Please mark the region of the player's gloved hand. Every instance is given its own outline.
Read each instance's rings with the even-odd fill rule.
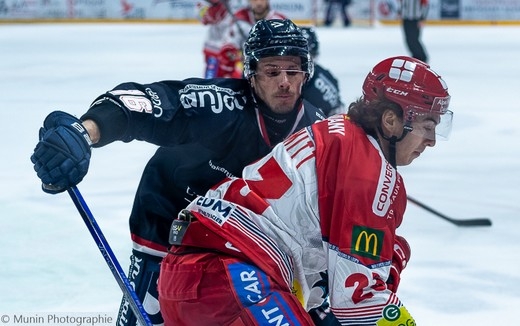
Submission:
[[[42,187],[43,191],[53,194],[59,193],[79,183],[87,173],[91,154],[91,141],[87,132],[80,121],[75,117],[67,113],[59,111],[54,111],[47,116],[39,133],[40,140],[36,146],[31,158],[34,168],[42,182]]]
[[[401,279],[400,275],[402,271],[406,267],[409,260],[411,256],[411,249],[406,239],[402,236],[396,235],[394,244],[394,248],[390,273],[389,277],[387,281],[387,288],[393,292],[396,293]]]
[[[309,314],[314,323],[315,326],[340,326],[341,324],[332,312],[327,301],[325,301],[320,307],[314,308],[309,311]]]
[[[235,70],[237,63],[241,61],[241,56],[239,50],[234,45],[230,44],[225,44],[221,49],[218,55],[219,67],[225,71],[231,73]]]

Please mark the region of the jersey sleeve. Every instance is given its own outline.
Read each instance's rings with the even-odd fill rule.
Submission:
[[[96,146],[100,147],[117,140],[128,142],[134,140],[142,140],[162,146],[172,146],[196,138],[200,138],[201,133],[208,133],[212,124],[221,122],[225,123],[232,120],[229,115],[235,115],[234,110],[239,111],[244,110],[247,100],[246,84],[240,80],[227,79],[218,81],[205,79],[193,78],[180,81],[165,81],[148,84],[130,83],[121,84],[97,98],[92,104],[89,109],[81,118],[94,120],[100,128],[101,140]]]

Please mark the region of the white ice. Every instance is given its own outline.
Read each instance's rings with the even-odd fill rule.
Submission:
[[[203,69],[202,49],[205,27],[197,25],[133,24],[21,24],[0,26],[0,138],[1,148],[0,171],[0,315],[60,312],[100,312],[115,316],[119,307],[121,291],[67,194],[51,195],[43,193],[29,159],[37,141],[38,131],[46,115],[53,110],[60,109],[80,116],[98,95],[125,81],[147,82],[201,76]],[[409,167],[401,168],[409,195],[454,218],[490,217],[493,227],[467,228],[457,227],[410,203],[400,232],[412,245],[412,258],[402,277],[399,296],[420,325],[517,325],[520,306],[520,111],[520,26],[426,26],[422,34],[432,67],[444,77],[451,91],[454,127],[451,139],[427,151]],[[145,143],[135,142],[128,144],[116,143],[94,151],[89,173],[79,187],[123,268],[127,271],[130,248],[128,217],[142,169],[156,147]],[[396,26],[378,26],[373,28],[317,28],[321,49],[320,63],[334,72],[339,79],[344,100],[350,102],[359,96],[361,83],[371,67],[385,57],[407,53],[400,28]]]

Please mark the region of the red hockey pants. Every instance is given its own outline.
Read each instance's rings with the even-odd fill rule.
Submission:
[[[311,318],[293,294],[288,290],[274,283],[271,278],[257,267],[235,258],[213,252],[205,252],[187,253],[181,248],[167,255],[162,262],[158,285],[160,307],[166,326],[197,325],[195,326],[210,325],[241,326],[246,325],[313,325]]]

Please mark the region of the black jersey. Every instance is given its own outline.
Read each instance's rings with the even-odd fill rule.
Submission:
[[[315,68],[313,78],[305,85],[303,92],[304,97],[315,106],[323,110],[324,113],[328,116],[338,113],[344,113],[345,108],[341,98],[337,79],[330,73],[330,71],[315,63]]]
[[[259,103],[253,96],[247,81],[242,79],[189,79],[181,81],[167,81],[145,85],[130,83],[121,84],[96,100],[82,119],[92,119],[98,123],[102,137],[97,147],[115,140],[130,141],[136,139],[144,140],[161,146],[145,167],[135,198],[130,218],[130,229],[135,250],[162,257],[169,246],[168,236],[171,223],[181,209],[185,208],[196,194],[204,194],[208,189],[227,177],[240,176],[243,167],[268,153],[275,144],[293,132],[324,118],[323,112],[305,101],[299,104],[295,111],[287,116],[288,121],[285,125],[285,134],[279,139],[271,138],[269,127]],[[111,119],[111,127],[116,120],[118,127],[105,130],[104,119]]]

